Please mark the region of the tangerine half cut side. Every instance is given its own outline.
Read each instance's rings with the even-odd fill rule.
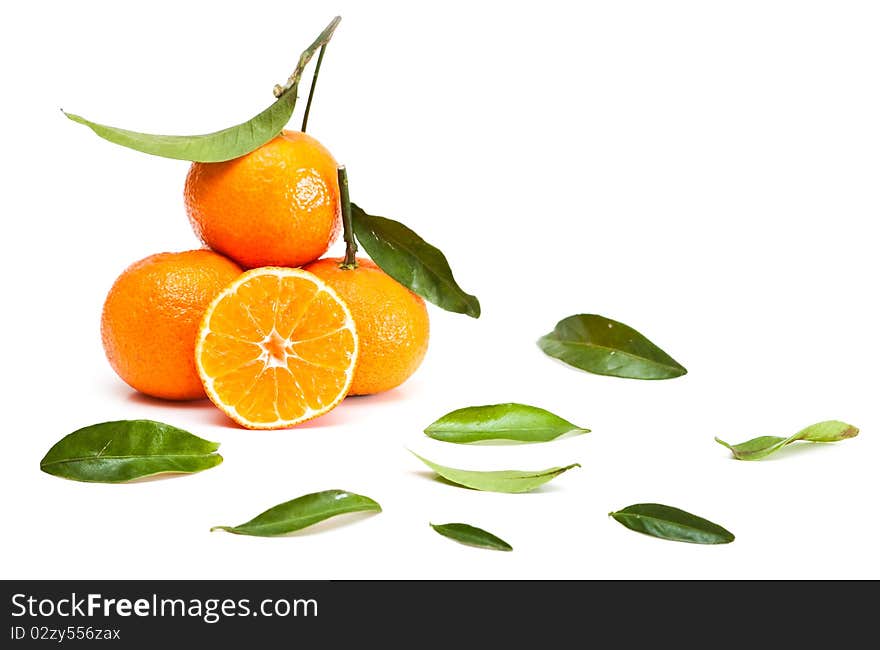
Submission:
[[[196,366],[207,395],[216,406],[241,426],[252,429],[272,429],[287,428],[327,413],[345,397],[351,385],[358,352],[358,340],[353,319],[347,306],[332,288],[316,276],[302,269],[266,267],[247,271],[224,289],[208,307],[202,319],[195,349]]]

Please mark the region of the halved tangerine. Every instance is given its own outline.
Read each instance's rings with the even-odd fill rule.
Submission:
[[[328,412],[344,398],[351,386],[358,350],[358,338],[350,311],[332,288],[314,275],[301,269],[266,267],[247,271],[223,290],[208,307],[202,319],[195,350],[196,366],[208,396],[217,407],[242,426],[253,429],[273,429],[290,427]]]

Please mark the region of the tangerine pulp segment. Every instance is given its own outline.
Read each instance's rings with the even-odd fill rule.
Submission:
[[[358,340],[353,319],[347,306],[331,287],[309,272],[294,268],[264,267],[246,272],[224,289],[209,306],[202,320],[196,344],[196,365],[208,397],[225,413],[240,425],[253,429],[274,429],[290,427],[328,412],[344,398],[351,385],[358,353]]]

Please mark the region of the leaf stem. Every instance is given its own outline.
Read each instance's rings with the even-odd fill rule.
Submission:
[[[305,68],[319,48],[323,48],[330,40],[336,28],[341,20],[341,16],[336,16],[321,33],[316,39],[301,55],[295,69],[288,79],[286,83],[282,85],[276,85],[273,90],[275,97],[279,98],[291,89],[295,92],[303,72]]]
[[[344,165],[340,165],[337,170],[339,187],[343,229],[343,239],[346,245],[345,257],[339,268],[345,270],[352,270],[357,268],[356,254],[358,249],[353,230],[351,206],[347,173],[346,169]]]
[[[302,121],[301,130],[304,134],[306,132],[308,120],[318,77],[324,55],[328,43],[324,43],[320,49],[309,92],[308,98]]]

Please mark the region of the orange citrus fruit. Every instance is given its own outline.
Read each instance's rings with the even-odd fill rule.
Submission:
[[[184,192],[186,209],[195,232],[207,246],[249,268],[264,266],[300,266],[319,258],[336,238],[340,228],[340,207],[336,162],[328,150],[314,138],[301,132],[283,131],[280,135],[249,154],[228,161],[216,163],[193,163],[187,177]]]
[[[353,395],[373,394],[395,388],[411,376],[420,365],[427,351],[429,335],[429,320],[424,300],[391,278],[372,261],[358,258],[358,268],[347,270],[340,268],[341,258],[325,258],[304,267],[319,277],[336,290],[350,308],[357,329],[360,347],[354,378],[349,393]]]
[[[195,363],[209,398],[232,419],[246,428],[273,429],[289,427],[328,412],[344,398],[351,386],[359,345],[354,322],[348,308],[333,289],[314,275],[300,269],[265,267],[246,272],[221,292],[204,312],[195,348]]]
[[[234,262],[206,249],[178,253],[163,253],[150,256],[130,266],[116,279],[104,303],[101,325],[102,341],[108,359],[115,372],[134,389],[155,397],[176,400],[204,399],[205,394],[193,361],[193,353],[200,321],[207,306],[218,293],[242,272]]]

